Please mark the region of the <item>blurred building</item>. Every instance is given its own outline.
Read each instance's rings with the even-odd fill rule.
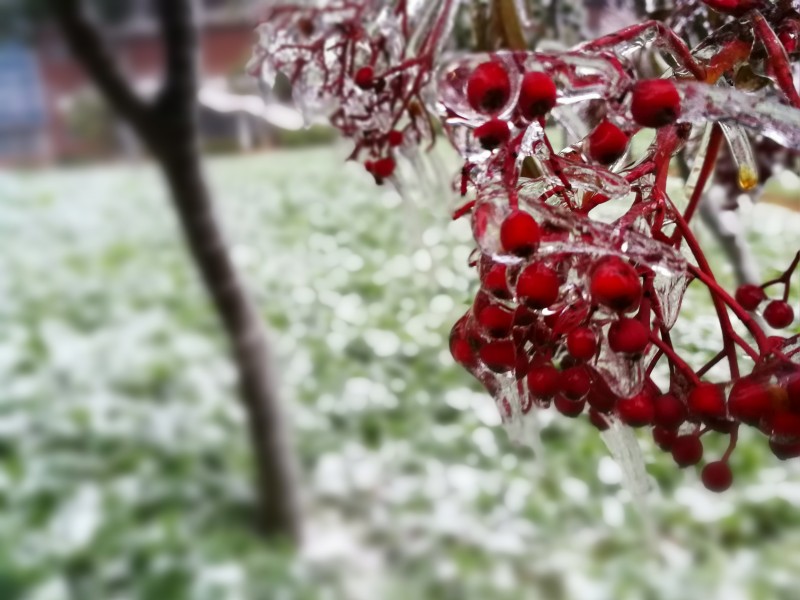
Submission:
[[[36,28],[29,42],[6,42],[0,48],[0,163],[35,163],[139,154],[135,138],[111,113],[78,63],[74,60],[54,27],[45,23]],[[201,125],[205,145],[222,149],[248,148],[261,143],[267,132],[263,118],[240,101],[257,93],[256,86],[243,72],[253,44],[253,3],[249,0],[202,0],[200,14],[202,82],[201,98],[213,98],[212,105],[202,108]],[[97,13],[111,53],[138,92],[145,97],[155,94],[159,87],[163,68],[163,51],[158,24],[153,11],[154,0],[115,0],[104,5],[111,8]]]

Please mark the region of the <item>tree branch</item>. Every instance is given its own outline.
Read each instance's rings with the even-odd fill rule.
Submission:
[[[121,73],[116,63],[111,56],[96,27],[87,17],[82,0],[48,0],[48,4],[71,51],[84,66],[103,94],[109,101],[113,109],[141,131],[145,124],[147,113],[147,105],[137,96]]]
[[[195,0],[171,0],[156,3],[165,51],[165,67],[166,76],[159,103],[164,109],[170,111],[191,109],[196,100],[199,67],[198,62],[198,29],[195,22]]]

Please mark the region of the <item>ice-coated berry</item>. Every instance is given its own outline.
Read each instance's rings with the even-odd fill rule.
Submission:
[[[681,100],[677,90],[673,82],[667,79],[651,79],[637,82],[633,88],[631,106],[631,112],[634,119],[640,126],[658,128],[672,123],[679,117]]]
[[[507,142],[510,136],[510,131],[507,123],[500,119],[492,119],[479,126],[474,130],[474,134],[480,143],[482,148],[489,150],[493,150],[501,146]]]
[[[500,233],[500,241],[504,251],[515,255],[524,257],[530,255],[537,247],[541,238],[541,231],[539,225],[532,215],[520,209],[514,209],[506,217],[501,224]]]
[[[498,373],[508,372],[514,368],[516,363],[516,350],[512,341],[494,341],[483,345],[479,350],[479,357],[486,365],[491,370]]]
[[[563,395],[560,394],[555,397],[554,404],[555,408],[563,415],[568,417],[575,418],[579,416],[584,410],[586,403],[585,399],[577,400],[573,400]]]
[[[590,289],[594,302],[616,311],[625,312],[635,309],[639,304],[642,293],[642,286],[641,281],[634,268],[628,263],[617,257],[610,257],[600,261],[595,267],[591,275]]]
[[[525,268],[520,274],[517,282],[516,291],[521,302],[532,309],[544,309],[551,305],[558,299],[560,280],[555,270],[541,263],[533,263]]]
[[[546,73],[540,72],[529,72],[523,78],[521,84],[518,102],[518,107],[520,112],[526,119],[531,120],[544,115],[552,109],[556,105],[557,91],[554,81]]]
[[[567,348],[570,355],[574,358],[580,360],[589,360],[595,355],[597,348],[597,340],[594,332],[589,327],[580,327],[571,331],[567,337]]]
[[[688,413],[685,405],[674,394],[668,393],[657,397],[654,401],[654,423],[659,426],[666,429],[676,429],[686,420]]]
[[[648,345],[649,339],[649,330],[639,319],[623,317],[612,323],[608,332],[608,338],[609,346],[614,352],[632,355],[638,355],[642,353]]]
[[[590,158],[602,164],[610,164],[616,161],[625,153],[630,138],[619,128],[611,122],[604,120],[589,134],[587,146]]]
[[[550,363],[543,364],[532,366],[529,371],[527,377],[528,389],[535,396],[542,399],[547,399],[553,396],[559,390],[559,371]]]
[[[574,366],[566,369],[560,373],[559,382],[559,388],[564,396],[572,400],[578,400],[585,397],[590,390],[591,384],[591,379],[585,368],[578,366]]]
[[[468,102],[473,109],[484,114],[493,114],[498,112],[508,103],[511,93],[511,83],[507,72],[503,65],[496,61],[488,61],[477,66],[468,79],[466,89]]]
[[[756,285],[750,284],[743,284],[738,287],[735,293],[735,299],[745,310],[752,311],[758,307],[760,303],[766,299],[766,295],[762,288]]]
[[[651,424],[654,418],[653,396],[643,391],[631,397],[620,399],[617,403],[617,412],[621,421],[632,427],[642,427]]]

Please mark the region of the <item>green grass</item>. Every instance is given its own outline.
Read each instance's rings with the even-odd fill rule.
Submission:
[[[747,435],[735,456],[736,488],[720,497],[705,493],[692,471],[680,472],[645,439],[641,442],[656,484],[645,516],[635,510],[596,432],[585,422],[547,418],[543,424],[544,456],[510,445],[490,400],[447,355],[447,332],[472,293],[475,278],[467,267],[470,235],[464,223],[450,223],[444,206],[409,211],[390,190],[375,188],[357,165],[343,165],[334,150],[320,149],[212,161],[210,171],[238,265],[243,269],[270,325],[301,467],[309,544],[299,559],[259,538],[252,530],[251,468],[242,413],[234,397],[234,378],[217,325],[186,255],[157,177],[148,167],[109,167],[0,176],[0,439],[0,599],[165,600],[378,598],[383,599],[636,599],[795,598],[800,579],[800,470],[770,457],[765,440]],[[766,276],[787,264],[797,245],[800,216],[763,204],[748,217]],[[690,290],[676,334],[700,363],[713,346],[713,320],[704,294]],[[652,524],[656,539],[647,540],[645,522]]]

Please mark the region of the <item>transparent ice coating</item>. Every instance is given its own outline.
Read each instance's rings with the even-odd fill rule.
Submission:
[[[616,418],[611,416],[606,416],[609,427],[600,434],[610,453],[622,470],[625,484],[636,502],[641,505],[651,488],[650,481],[639,444],[631,428],[627,427]]]
[[[705,123],[709,121],[732,121],[763,135],[790,149],[800,150],[800,110],[782,103],[772,96],[762,93],[747,93],[731,88],[725,88],[689,81],[676,81],[675,84],[682,96],[680,121],[696,123]]]

